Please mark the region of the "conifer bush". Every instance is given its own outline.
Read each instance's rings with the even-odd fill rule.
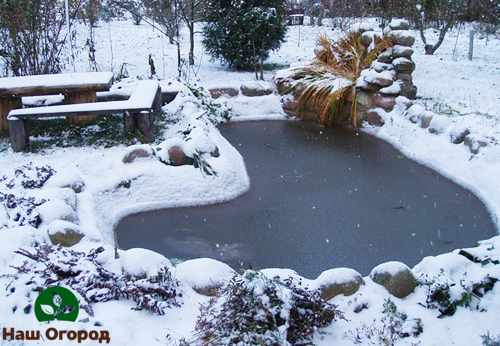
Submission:
[[[211,2],[207,8],[207,23],[204,29],[204,36],[203,43],[208,53],[214,58],[226,62],[229,66],[238,70],[250,70],[258,65],[262,68],[263,63],[269,56],[270,52],[279,48],[284,41],[287,27],[283,15],[281,0],[216,0]]]

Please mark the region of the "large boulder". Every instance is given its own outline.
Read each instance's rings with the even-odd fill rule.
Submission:
[[[41,220],[47,224],[49,224],[56,220],[60,220],[67,221],[73,223],[78,223],[79,219],[76,213],[72,207],[60,200],[52,200],[42,204],[36,209],[40,216]]]
[[[477,154],[479,151],[481,147],[483,147],[487,146],[488,141],[487,140],[484,136],[476,134],[470,134],[466,136],[463,143],[469,147],[472,154]]]
[[[155,155],[154,151],[150,145],[145,144],[143,145],[135,145],[127,148],[124,153],[122,161],[125,163],[131,163],[140,158],[149,158],[154,156]]]
[[[177,145],[174,145],[168,149],[168,155],[170,163],[173,166],[179,166],[187,164],[187,157],[182,147]]]
[[[222,96],[224,96],[235,97],[239,95],[239,91],[238,88],[232,87],[215,87],[210,89],[209,90],[212,98],[216,99]]]
[[[252,81],[250,82],[246,82],[242,84],[240,88],[243,95],[252,97],[257,96],[262,96],[266,94],[266,88],[260,83],[256,81]]]
[[[453,144],[461,144],[470,133],[469,129],[464,125],[460,124],[455,124],[452,128],[450,132],[450,139]]]
[[[352,295],[359,290],[360,286],[364,284],[364,281],[361,275],[355,270],[347,268],[337,268],[324,271],[312,284],[312,288],[319,289],[321,292],[321,297],[326,300],[329,300],[338,295],[342,294],[346,296]]]
[[[451,122],[450,118],[444,115],[437,115],[432,118],[432,119],[429,125],[428,129],[430,133],[439,134],[440,134],[444,133],[446,129],[451,123]]]
[[[66,188],[70,188],[77,193],[79,193],[84,190],[85,186],[85,182],[77,172],[72,170],[66,170],[60,171],[52,176],[44,185],[49,187]]]
[[[374,268],[370,274],[370,278],[376,283],[383,286],[394,296],[400,298],[405,298],[414,291],[418,284],[410,269],[402,262],[390,262],[384,263]]]
[[[60,245],[64,247],[70,247],[78,243],[84,236],[80,229],[76,224],[69,222],[61,220],[55,220],[48,225],[48,234],[53,245]]]
[[[185,261],[177,265],[176,270],[176,278],[190,286],[196,292],[203,295],[215,295],[218,289],[227,284],[231,280],[235,273],[233,269],[226,264],[216,260],[207,258],[202,258]]]

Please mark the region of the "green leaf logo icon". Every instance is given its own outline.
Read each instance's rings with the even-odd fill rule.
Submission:
[[[40,322],[57,320],[62,321],[70,321],[74,322],[78,318],[79,308],[78,300],[71,290],[58,286],[54,286],[46,289],[39,295],[35,303],[35,307],[34,309],[37,320]]]

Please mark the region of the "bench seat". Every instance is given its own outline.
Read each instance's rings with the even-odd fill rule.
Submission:
[[[118,101],[98,102],[62,105],[17,109],[11,110],[8,115],[7,119],[9,124],[11,143],[14,151],[23,151],[29,141],[29,133],[27,123],[28,119],[43,117],[70,116],[78,116],[92,114],[98,115],[103,114],[124,113],[125,132],[137,127],[142,134],[152,143],[154,140],[154,112],[162,112],[161,91],[158,81],[150,80],[137,81],[138,82],[132,94],[128,100]]]

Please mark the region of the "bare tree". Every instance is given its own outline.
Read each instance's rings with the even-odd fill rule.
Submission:
[[[190,66],[194,65],[194,47],[195,23],[203,21],[205,17],[203,9],[203,0],[178,0],[178,4],[180,12],[182,18],[185,22],[189,30],[190,38],[189,63]]]
[[[419,25],[420,36],[424,45],[426,54],[431,55],[440,47],[448,30],[458,21],[463,14],[466,4],[465,0],[455,0],[451,1],[445,0],[434,0],[432,3],[432,7],[428,6],[424,7],[420,4],[415,5],[420,18]],[[437,42],[433,44],[428,43],[425,34],[426,22],[429,23],[439,31],[439,36]],[[428,2],[423,4],[428,5]]]
[[[61,58],[61,53],[67,38],[64,28],[66,24],[64,12],[64,2],[56,0],[6,0],[0,2],[0,54],[12,74],[16,76],[57,73],[62,70],[64,63]],[[82,8],[83,0],[73,0],[71,4],[71,17],[73,21],[77,13]]]

